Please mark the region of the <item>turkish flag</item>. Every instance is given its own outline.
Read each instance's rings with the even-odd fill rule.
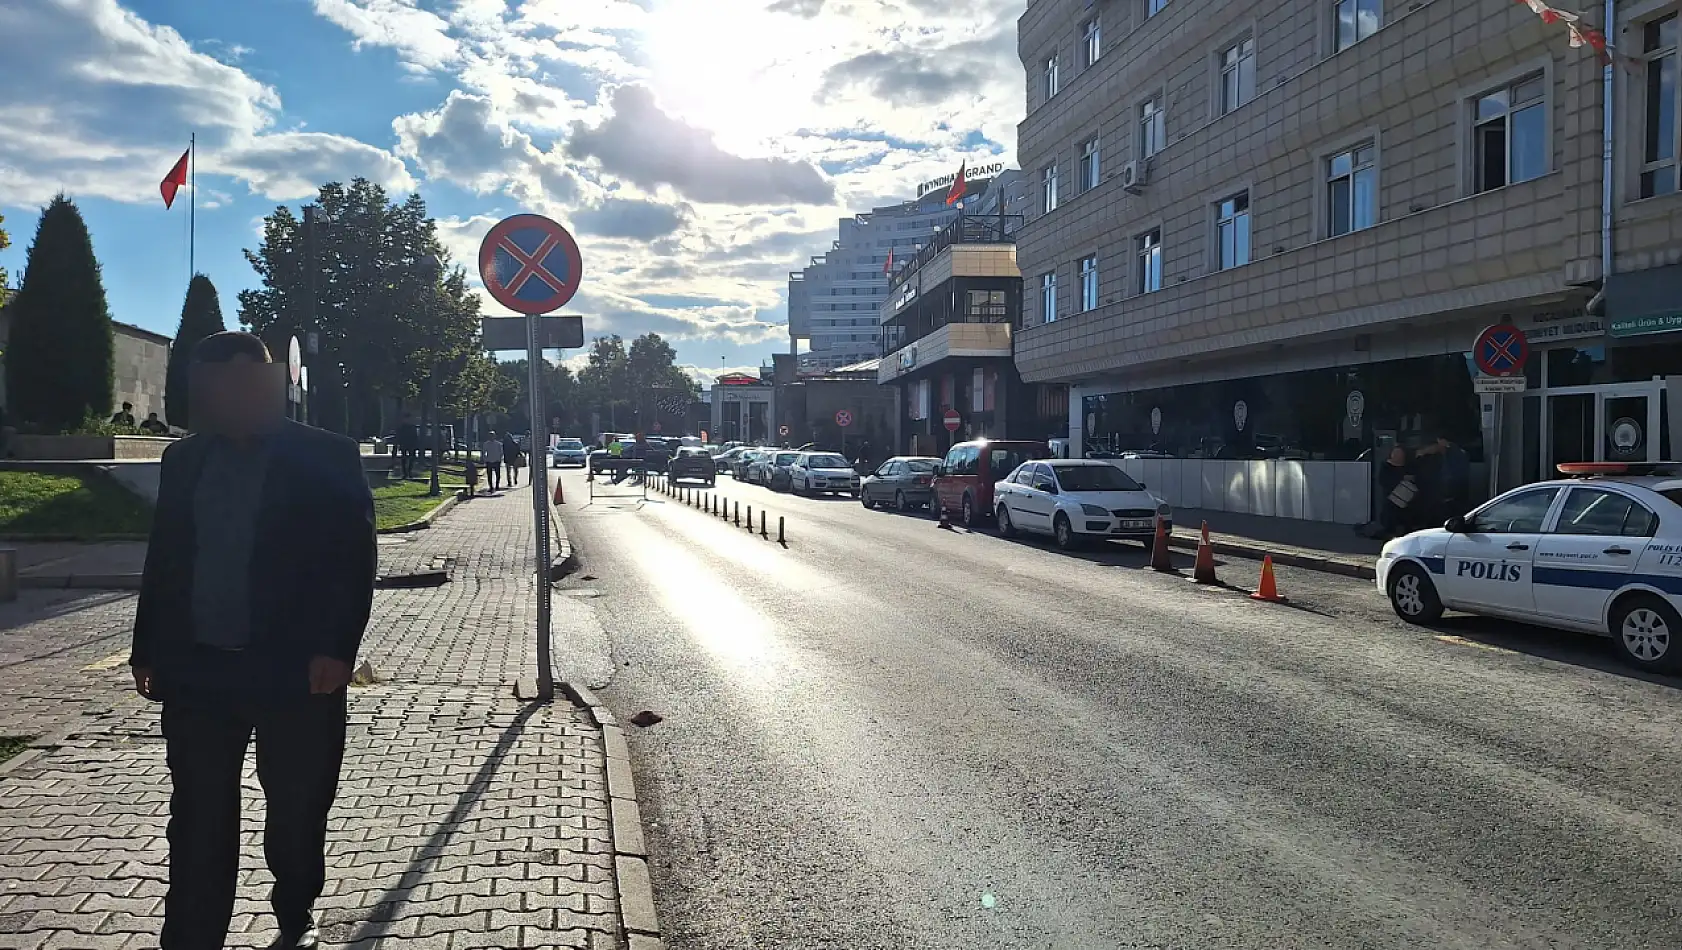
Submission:
[[[189,150],[183,153],[167,175],[163,179],[160,184],[160,192],[166,206],[166,210],[170,208],[179,188],[187,185]]]
[[[891,246],[889,252],[883,271],[885,275],[891,274],[893,269],[894,257],[893,249]]]
[[[961,163],[960,168],[949,190],[945,203],[949,206],[960,200],[966,194],[966,183],[965,176],[967,161]]]

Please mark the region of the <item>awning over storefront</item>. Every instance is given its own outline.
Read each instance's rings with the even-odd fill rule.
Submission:
[[[1638,337],[1682,330],[1682,264],[1611,275],[1606,288],[1607,323],[1611,336],[1619,338]]]

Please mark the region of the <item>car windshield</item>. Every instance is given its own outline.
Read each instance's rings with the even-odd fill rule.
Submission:
[[[851,467],[844,459],[837,455],[813,455],[808,457],[805,467],[813,469],[840,469]]]
[[[1063,490],[1074,492],[1097,491],[1139,491],[1141,486],[1120,469],[1108,464],[1098,465],[1054,465],[1053,469]]]
[[[797,453],[780,453],[775,456],[775,465],[782,467],[792,465],[799,457]]]
[[[557,444],[557,448],[564,449],[583,449],[583,443],[577,439],[560,439]]]
[[[918,459],[908,461],[908,465],[911,472],[927,474],[933,472],[937,462],[933,460],[925,460]]]
[[[681,457],[685,457],[692,458],[709,456],[704,449],[689,447],[681,448],[678,454]]]

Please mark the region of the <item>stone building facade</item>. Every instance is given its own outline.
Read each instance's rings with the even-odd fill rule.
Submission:
[[[1313,508],[1313,462],[1353,462],[1444,434],[1470,448],[1485,491],[1545,476],[1559,460],[1668,458],[1682,447],[1666,373],[1682,373],[1682,335],[1662,318],[1673,305],[1682,330],[1682,301],[1654,289],[1682,285],[1682,200],[1674,185],[1675,163],[1643,159],[1676,148],[1676,2],[1619,3],[1611,37],[1623,59],[1610,73],[1615,108],[1610,206],[1602,204],[1604,72],[1591,50],[1570,48],[1563,28],[1508,0],[1032,0],[1020,21],[1019,49],[1027,74],[1027,115],[1020,128],[1019,159],[1035,191],[1018,244],[1027,324],[1015,344],[1024,380],[1069,383],[1071,436],[1088,450],[1139,451],[1184,461],[1162,477],[1187,486],[1177,503],[1344,521],[1367,508],[1365,496]],[[1480,330],[1497,322],[1518,325],[1531,339],[1525,394],[1479,396],[1469,351]],[[1202,459],[1293,463],[1256,469],[1269,488],[1205,498]]]

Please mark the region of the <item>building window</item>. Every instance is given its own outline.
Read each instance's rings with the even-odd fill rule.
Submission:
[[[1224,115],[1233,111],[1252,99],[1255,94],[1255,48],[1253,38],[1247,38],[1229,47],[1221,55],[1219,112]]]
[[[1159,100],[1154,97],[1139,105],[1139,126],[1140,158],[1149,159],[1159,152],[1165,144],[1165,116]]]
[[[1142,235],[1137,239],[1139,264],[1139,293],[1149,293],[1162,289],[1162,251],[1160,230],[1153,230]]]
[[[1218,269],[1223,270],[1244,265],[1250,262],[1250,228],[1249,195],[1245,192],[1231,196],[1217,203],[1216,237],[1218,260]]]
[[[1081,294],[1080,308],[1083,312],[1097,309],[1099,302],[1099,284],[1098,261],[1097,256],[1093,255],[1081,259],[1079,263],[1079,270]]]
[[[1147,16],[1153,16],[1160,12],[1167,6],[1168,0],[1146,0],[1147,4]]]
[[[1382,0],[1334,0],[1335,24],[1335,47],[1337,51],[1342,51],[1373,35],[1382,24]]]
[[[970,317],[977,319],[971,322],[995,322],[1008,315],[1005,291],[994,291],[972,290],[968,292],[968,312]]]
[[[1059,59],[1057,54],[1053,53],[1046,61],[1044,71],[1044,84],[1045,96],[1048,100],[1056,96],[1060,89],[1059,80]]]
[[[1328,236],[1337,236],[1368,227],[1375,223],[1377,198],[1375,148],[1369,141],[1333,156],[1326,163],[1327,186]]]
[[[1473,104],[1475,163],[1474,190],[1479,193],[1539,177],[1545,173],[1548,165],[1545,130],[1547,115],[1544,78],[1537,74],[1477,97]]]
[[[1677,193],[1679,186],[1678,156],[1682,151],[1682,125],[1678,121],[1678,114],[1682,109],[1682,91],[1679,87],[1679,73],[1682,69],[1682,59],[1679,55],[1679,15],[1674,13],[1644,25],[1643,57],[1645,61],[1644,146],[1640,188],[1641,198]]]
[[[1089,67],[1095,64],[1100,57],[1102,52],[1100,19],[1095,16],[1083,24],[1084,52],[1084,67]]]
[[[1059,197],[1058,186],[1058,167],[1054,164],[1042,169],[1042,213],[1049,213],[1057,209]]]
[[[1042,275],[1040,288],[1042,323],[1052,323],[1057,319],[1057,298],[1056,275],[1054,271]]]
[[[1099,139],[1095,137],[1087,141],[1081,148],[1079,164],[1079,173],[1080,187],[1083,193],[1097,187],[1099,183],[1101,173],[1099,147]]]

